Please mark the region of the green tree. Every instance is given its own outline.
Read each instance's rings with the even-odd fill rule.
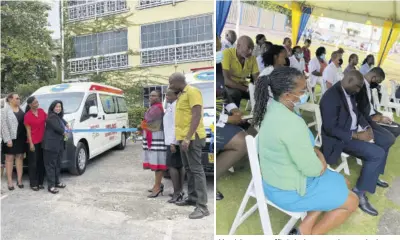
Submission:
[[[15,91],[18,85],[23,84],[27,86],[47,85],[51,80],[55,78],[55,68],[52,63],[51,50],[52,46],[51,31],[47,30],[48,23],[47,21],[48,11],[51,7],[45,3],[37,1],[1,1],[1,79],[2,83],[1,88],[2,92],[6,92]]]

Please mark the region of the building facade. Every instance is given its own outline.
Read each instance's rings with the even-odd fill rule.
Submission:
[[[105,31],[81,35],[72,36],[73,56],[67,60],[67,64],[70,76],[101,72],[120,71],[142,71],[144,75],[153,76],[150,80],[165,83],[170,75],[174,72],[188,72],[194,68],[213,66],[213,51],[214,47],[213,37],[214,5],[211,1],[189,0],[118,0],[112,1],[94,0],[72,1],[64,1],[64,24],[78,24],[112,16],[128,16],[127,20],[132,24],[125,26],[115,26]]]

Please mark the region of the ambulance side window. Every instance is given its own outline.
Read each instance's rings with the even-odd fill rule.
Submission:
[[[116,105],[114,101],[113,96],[100,94],[100,100],[102,104],[103,109],[106,114],[115,114],[116,112]]]
[[[95,106],[98,107],[97,102],[97,98],[96,94],[92,94],[87,97],[82,113],[81,119],[81,123],[82,122],[90,118],[89,113],[89,109],[91,106]]]

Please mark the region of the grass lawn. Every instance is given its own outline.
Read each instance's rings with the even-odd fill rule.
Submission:
[[[217,217],[216,226],[216,233],[219,235],[227,235],[233,222],[246,190],[251,179],[251,171],[247,162],[244,168],[233,173],[228,173],[217,181],[217,188],[224,194],[225,198],[221,201],[217,201],[216,208]],[[396,211],[400,211],[400,205],[397,205],[386,197],[386,192],[390,189],[383,189],[378,187],[375,195],[368,195],[370,200],[373,205],[380,213],[378,217],[373,217],[358,210],[342,225],[329,233],[332,235],[373,235],[377,234],[378,228],[378,224],[384,212],[391,209]],[[400,153],[400,140],[397,141],[390,151],[385,174],[382,178],[390,183],[397,177],[400,177],[400,163],[399,159]],[[237,229],[236,235],[258,235],[263,234],[259,217],[258,210],[252,215]],[[289,219],[288,216],[271,207],[270,206],[269,212],[274,234],[278,234]],[[352,186],[354,186],[359,175],[361,167],[357,164],[355,159],[350,158],[349,163],[351,176],[346,176],[351,182]],[[249,201],[247,209],[255,203],[254,199]],[[244,101],[241,106],[244,108],[246,105]],[[310,119],[310,116],[305,115],[305,119]],[[396,122],[400,122],[400,118],[396,118]]]

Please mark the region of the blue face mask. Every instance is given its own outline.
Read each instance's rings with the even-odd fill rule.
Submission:
[[[295,54],[298,56],[296,57],[300,59],[304,57],[304,54],[302,53],[298,54]]]
[[[292,102],[294,106],[294,108],[300,107],[299,106],[304,104],[307,103],[308,97],[309,99],[309,95],[306,91],[303,95],[299,96],[296,96],[300,99],[299,100],[298,102]]]
[[[325,60],[325,54],[323,54],[319,57],[324,60]]]
[[[217,64],[221,63],[223,58],[223,54],[222,51],[218,51],[216,54],[216,62]]]

